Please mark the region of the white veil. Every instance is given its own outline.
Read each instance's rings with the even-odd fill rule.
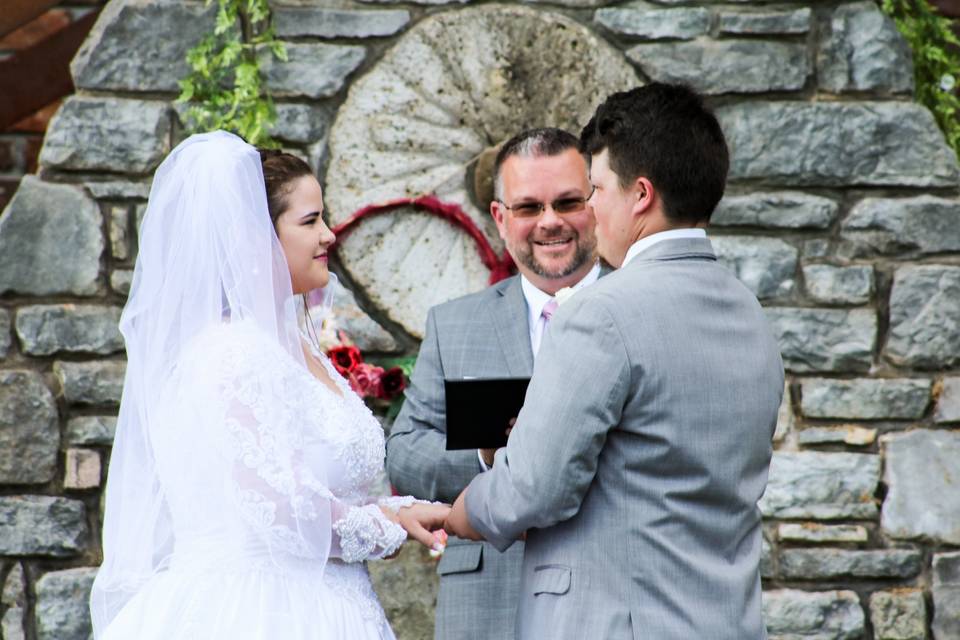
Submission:
[[[103,537],[104,561],[92,588],[91,607],[94,629],[100,633],[141,586],[168,561],[173,543],[169,508],[159,479],[152,438],[163,427],[158,394],[188,344],[211,325],[241,321],[256,323],[257,328],[299,363],[304,363],[297,323],[297,311],[288,269],[268,212],[259,152],[234,135],[220,132],[193,136],[177,146],[156,172],[140,236],[140,246],[130,295],[120,321],[128,361],[106,492]]]

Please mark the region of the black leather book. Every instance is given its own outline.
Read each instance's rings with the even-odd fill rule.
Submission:
[[[518,415],[524,400],[530,378],[506,378],[445,380],[447,437],[446,435],[446,450],[497,448],[504,446],[507,441],[506,431],[510,426],[510,420]]]

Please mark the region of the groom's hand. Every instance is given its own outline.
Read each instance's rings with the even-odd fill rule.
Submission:
[[[467,489],[465,489],[457,498],[444,523],[444,528],[448,533],[463,538],[471,540],[483,540],[481,534],[474,529],[470,524],[467,514],[465,504],[465,497]]]

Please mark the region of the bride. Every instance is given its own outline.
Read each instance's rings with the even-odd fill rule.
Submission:
[[[166,639],[294,640],[394,638],[371,586],[363,560],[394,555],[408,534],[430,547],[449,508],[404,497],[377,499],[369,493],[383,466],[384,445],[381,425],[299,327],[297,296],[328,284],[327,249],[335,239],[324,223],[321,188],[307,165],[292,155],[258,151],[230,133],[194,135],[178,146],[158,168],[150,194],[131,293],[120,322],[129,360],[107,487],[103,536],[104,560],[91,592],[91,612],[97,640]]]

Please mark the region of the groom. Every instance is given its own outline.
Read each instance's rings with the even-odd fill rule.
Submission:
[[[518,422],[490,472],[478,475],[458,498],[445,526],[458,536],[485,539],[502,550],[527,533],[518,617],[518,638],[691,640],[753,640],[765,638],[758,567],[761,543],[761,518],[757,505],[766,485],[772,437],[783,386],[783,371],[777,345],[756,298],[718,263],[704,229],[724,189],[729,160],[722,129],[698,96],[685,87],[657,83],[608,97],[585,128],[580,143],[592,157],[591,176],[599,253],[619,270],[571,297],[556,313],[544,340]]]

